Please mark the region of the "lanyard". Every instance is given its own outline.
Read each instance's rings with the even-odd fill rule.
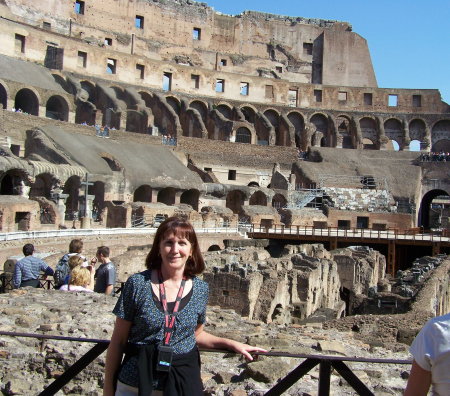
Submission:
[[[164,345],[169,345],[170,340],[174,327],[175,322],[175,318],[179,308],[183,293],[186,281],[186,279],[183,275],[183,277],[176,299],[174,308],[171,314],[168,310],[167,300],[163,281],[161,272],[159,269],[158,274],[159,280],[160,300],[162,304],[164,312],[165,317],[164,326]]]

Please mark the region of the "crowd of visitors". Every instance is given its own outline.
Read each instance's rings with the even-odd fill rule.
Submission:
[[[420,156],[420,161],[425,162],[443,162],[450,161],[450,153],[441,151],[442,152],[438,152],[422,153]]]
[[[114,295],[114,287],[116,280],[116,269],[114,263],[109,259],[110,249],[105,246],[98,247],[96,254],[90,261],[82,255],[83,243],[80,239],[73,239],[69,245],[69,252],[63,255],[57,264],[54,270],[42,260],[33,256],[35,250],[33,244],[26,244],[23,248],[23,253],[25,257],[17,262],[14,271],[12,283],[14,288],[30,286],[36,288],[40,287],[40,279],[44,279],[48,276],[54,276],[54,288],[63,291],[78,291],[95,292],[110,295]],[[97,268],[95,264],[99,264]]]
[[[162,135],[162,144],[167,145],[176,146],[177,144],[177,139],[169,134],[167,135]]]

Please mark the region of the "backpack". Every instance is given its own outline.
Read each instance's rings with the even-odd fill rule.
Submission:
[[[69,267],[68,263],[70,255],[66,254],[58,261],[58,263],[54,272],[54,274],[55,288],[59,289],[64,283],[64,281],[69,274]]]

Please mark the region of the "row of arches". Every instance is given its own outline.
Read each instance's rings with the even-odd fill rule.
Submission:
[[[249,104],[234,106],[227,103],[214,104],[198,99],[188,100],[179,98],[172,94],[165,96],[143,90],[138,91],[117,86],[102,86],[83,79],[72,91],[77,90],[74,98],[75,108],[74,123],[91,125],[98,124],[107,125],[112,128],[141,133],[151,133],[154,126],[164,135],[206,138],[214,140],[224,140],[250,144],[286,146],[297,146],[301,151],[313,146],[344,148],[387,149],[392,146],[400,150],[406,150],[414,148],[418,150],[449,151],[450,119],[443,119],[432,122],[420,117],[412,117],[408,120],[393,116],[383,118],[369,114],[358,118],[348,114],[335,115],[325,112],[314,112],[309,114],[293,109],[289,111],[272,108],[259,109]],[[38,91],[33,88],[21,88],[14,95],[14,108],[33,115],[38,115],[41,102]],[[69,122],[71,107],[69,101],[61,95],[51,95],[45,102],[45,115],[49,118]],[[3,108],[7,108],[8,88],[0,81],[0,103]],[[56,80],[68,90],[66,81],[59,76]]]

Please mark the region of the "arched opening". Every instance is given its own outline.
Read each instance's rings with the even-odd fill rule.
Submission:
[[[387,138],[391,141],[386,147],[387,150],[393,150],[397,151],[402,148],[403,142],[403,130],[401,122],[397,119],[391,118],[384,123],[385,133]]]
[[[92,203],[92,217],[94,221],[102,221],[102,212],[105,207],[104,199],[105,195],[105,183],[97,180],[94,184],[88,187],[88,195],[94,195],[94,199]]]
[[[0,107],[4,109],[8,108],[7,107],[7,92],[5,88],[1,83],[0,85]]]
[[[194,189],[189,189],[191,190],[184,191],[181,195],[180,199],[180,203],[191,205],[194,210],[198,211],[198,203],[200,194],[198,190]]]
[[[251,187],[259,187],[259,184],[257,182],[253,181],[249,183],[248,186]]]
[[[47,102],[46,107],[46,117],[49,118],[62,121],[68,121],[69,107],[65,99],[60,96],[51,96]]]
[[[21,195],[28,196],[28,187],[25,183],[27,180],[26,174],[22,170],[18,169],[11,169],[4,173],[1,177],[0,195]]]
[[[220,251],[221,249],[219,245],[211,245],[208,249],[207,251]]]
[[[152,188],[147,185],[143,185],[138,187],[135,191],[133,195],[133,202],[152,202]]]
[[[410,146],[410,151],[418,151],[427,149],[427,144],[425,143],[426,131],[426,125],[424,121],[420,119],[415,119],[410,122],[409,127],[409,133],[411,141]],[[417,150],[417,147],[418,141],[419,142],[419,146]]]
[[[39,103],[38,99],[36,95],[31,89],[23,88],[16,93],[14,106],[16,110],[33,115],[38,116],[39,112]]]
[[[180,115],[181,110],[181,106],[180,102],[177,98],[172,96],[167,96],[166,99],[167,103],[171,106],[176,113],[176,114]]]
[[[320,137],[320,142],[315,141],[313,145],[317,146],[319,142],[320,144],[321,147],[331,147],[331,142],[328,135],[328,119],[322,114],[315,114],[311,117],[310,121],[314,126],[316,131],[315,133],[316,135],[315,139],[319,139],[317,138]]]
[[[105,109],[103,113],[102,124],[109,127],[110,128],[120,129],[120,126],[121,112],[119,111],[116,112],[112,107],[109,107]]]
[[[287,199],[281,194],[278,193],[274,195],[272,199],[272,207],[276,208],[277,210],[283,208],[287,205]]]
[[[89,102],[78,102],[76,110],[75,118],[75,122],[76,124],[80,124],[95,125],[96,119],[96,110],[94,106]]]
[[[256,115],[255,111],[252,107],[246,106],[245,106],[241,108],[241,110],[244,116],[246,121],[250,123],[254,124],[256,120]]]
[[[228,106],[224,104],[223,104],[216,106],[216,110],[220,113],[226,118],[230,120],[232,119],[232,109]]]
[[[264,112],[265,117],[267,118],[273,127],[278,128],[279,124],[279,115],[275,110],[269,109]]]
[[[305,136],[303,136],[304,128],[304,120],[301,114],[300,114],[296,112],[292,112],[287,115],[290,122],[291,122],[295,129],[295,146],[301,149],[305,149],[306,148],[304,138],[305,140]]]
[[[428,192],[423,196],[419,211],[418,225],[426,229],[435,228],[437,229],[448,228],[448,218],[450,214],[450,204],[449,195],[445,190],[436,189]]]
[[[71,220],[78,219],[79,215],[79,203],[80,193],[79,195],[81,185],[79,176],[71,176],[66,182],[63,189],[63,194],[68,194],[68,197],[66,201],[66,211],[65,216],[67,220]]]
[[[244,193],[238,190],[232,190],[227,194],[226,199],[226,207],[230,209],[236,214],[241,214],[243,205],[245,201],[245,197]]]
[[[409,145],[409,151],[415,151],[413,152],[421,151],[421,142],[418,140],[412,140]]]
[[[168,187],[159,191],[157,197],[157,202],[160,202],[171,206],[175,204],[175,189],[170,187]]]
[[[80,83],[82,90],[84,90],[88,95],[87,99],[83,99],[95,105],[97,102],[97,91],[96,86],[92,83],[88,81],[81,81]]]
[[[54,184],[54,178],[51,174],[45,173],[44,174],[40,174],[36,176],[35,181],[31,186],[29,197],[44,197],[51,200],[51,191]]]
[[[256,191],[250,198],[249,200],[249,204],[252,205],[256,205],[267,206],[267,197],[264,193],[260,191]]]
[[[145,105],[147,108],[151,108],[152,106],[152,98],[151,94],[148,93],[143,91],[140,91],[139,93],[142,99],[145,103]]]
[[[439,152],[443,151],[446,152],[450,152],[450,143],[449,139],[450,133],[450,120],[443,120],[436,123],[432,128],[431,134],[432,138],[432,152]]]
[[[126,129],[127,131],[139,133],[146,133],[147,129],[148,120],[148,116],[145,114],[141,112],[133,110],[128,110],[127,112]]]
[[[198,111],[199,112],[204,123],[206,122],[208,110],[207,106],[204,102],[198,101],[192,101],[189,107]]]
[[[376,150],[376,146],[372,140],[367,138],[363,138],[362,142],[363,144],[363,149],[368,150]]]
[[[366,139],[370,140],[373,147],[368,145],[367,149],[375,149],[377,148],[374,142],[378,141],[377,140],[377,128],[376,121],[373,119],[368,117],[364,117],[359,121],[363,142],[364,149],[366,149],[366,143],[364,143],[364,139]]]
[[[246,143],[250,144],[251,142],[251,133],[248,129],[244,127],[240,127],[236,132],[236,137],[235,141],[238,143]]]
[[[342,148],[351,149],[355,148],[354,147],[350,126],[350,121],[347,117],[343,116],[339,116],[337,119],[337,131],[338,137],[337,135],[338,140],[339,141]]]

